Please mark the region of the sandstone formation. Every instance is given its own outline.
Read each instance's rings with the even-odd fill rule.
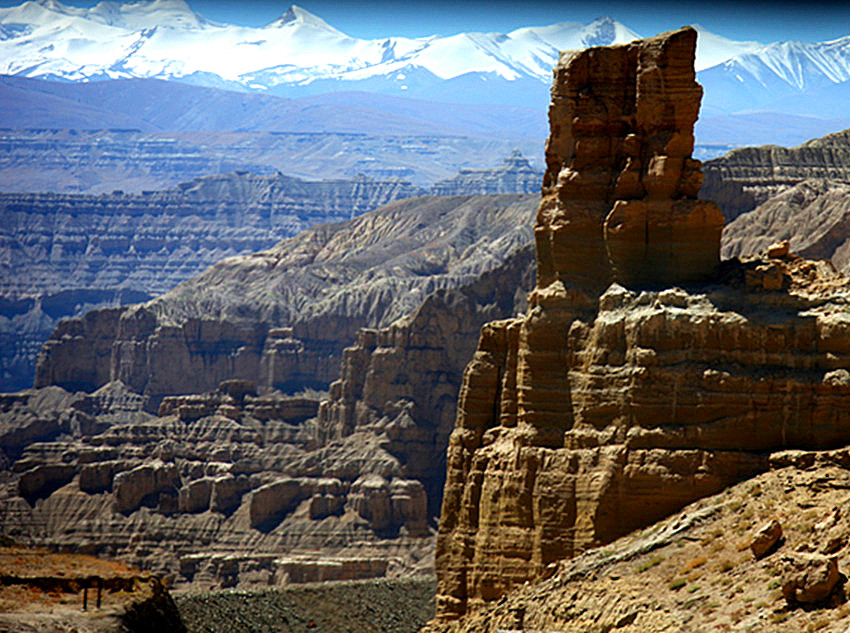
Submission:
[[[767,452],[787,447],[814,449],[838,446],[850,441],[850,374],[847,370],[850,283],[827,264],[795,258],[718,261],[722,216],[716,204],[697,199],[701,179],[698,162],[690,158],[701,91],[692,72],[696,31],[686,28],[632,44],[564,54],[555,72],[546,175],[535,230],[538,272],[526,315],[485,324],[477,351],[465,372],[455,429],[449,442],[447,478],[437,547],[438,619],[451,619],[476,610],[556,563],[652,523],[705,496],[768,468]]]
[[[345,351],[340,380],[332,386],[328,402],[258,393],[254,385],[244,379],[224,381],[215,392],[164,397],[155,416],[141,410],[147,400],[118,383],[109,383],[92,394],[70,394],[55,386],[5,396],[10,482],[36,477],[56,465],[64,469],[55,484],[44,485],[37,498],[24,499],[18,488],[8,487],[0,515],[4,529],[31,543],[86,548],[174,576],[179,586],[245,586],[315,578],[338,579],[431,570],[433,551],[433,521],[439,511],[445,471],[445,445],[454,420],[457,392],[466,360],[473,353],[481,324],[525,309],[525,293],[534,283],[534,250],[529,244],[512,253],[502,264],[458,288],[437,290],[414,312],[384,329],[361,331],[356,346]],[[530,225],[530,204],[513,209]],[[321,547],[321,559],[336,556],[336,561],[321,564],[310,550]],[[289,329],[275,340],[293,339]],[[527,229],[515,238],[529,239]],[[69,499],[80,509],[70,512]]]
[[[242,171],[198,178],[168,189],[134,194],[119,192],[97,195],[46,193],[0,193],[0,218],[4,219],[3,272],[0,293],[11,300],[36,290],[41,294],[73,289],[131,288],[154,294],[163,293],[187,278],[197,274],[222,257],[265,249],[316,224],[347,220],[396,199],[420,195],[420,189],[398,179],[378,181],[363,177],[346,180],[306,181],[282,175],[257,175]]]
[[[420,190],[407,182],[396,180],[377,181],[362,177],[350,180],[309,182],[280,175],[260,176],[243,171],[199,178],[167,190],[93,195],[45,193],[0,193],[1,244],[0,249],[0,368],[0,389],[9,390],[30,387],[37,351],[62,317],[81,316],[93,308],[144,301],[199,273],[221,258],[265,249],[318,223],[346,220],[395,199],[418,195]]]
[[[769,471],[695,502],[662,521],[570,559],[552,563],[538,579],[515,587],[510,593],[459,620],[430,623],[427,633],[494,633],[507,630],[583,632],[653,633],[751,630],[790,633],[812,630],[843,633],[850,624],[844,577],[847,573],[850,526],[845,510],[850,482],[850,451],[846,448],[821,452],[794,450],[768,455]],[[784,526],[785,542],[761,559],[754,558],[747,546],[751,535],[773,518]],[[817,603],[799,602],[813,589]],[[843,539],[835,550],[827,547],[839,534]],[[794,592],[791,602],[785,599],[785,587]]]
[[[481,326],[489,320],[508,317],[526,309],[525,295],[533,286],[535,270],[533,246],[527,245],[514,252],[501,266],[486,273],[469,285],[435,292],[414,312],[383,329],[364,329],[359,332],[354,346],[344,349],[339,379],[331,384],[328,398],[320,407],[317,420],[319,436],[324,441],[344,438],[361,431],[388,435],[388,450],[404,464],[406,475],[422,483],[427,492],[430,517],[438,515],[445,481],[445,448],[455,420],[457,397],[465,366],[475,349]]]
[[[471,195],[521,193],[535,194],[539,192],[543,176],[543,172],[532,167],[519,150],[514,150],[509,157],[502,162],[496,169],[461,169],[457,175],[452,178],[439,181],[430,188],[430,195]]]
[[[5,396],[0,431],[6,439],[0,499],[0,528],[18,542],[65,551],[79,551],[125,560],[145,570],[161,574],[180,586],[200,588],[262,585],[428,573],[432,568],[434,518],[423,482],[411,476],[393,450],[392,434],[360,429],[336,440],[318,443],[317,400],[288,398],[276,393],[257,396],[255,387],[246,381],[226,381],[214,392],[164,398],[157,416],[142,411],[143,399],[113,382],[92,394],[70,394],[54,386]]]
[[[538,256],[538,287],[544,288],[559,280],[568,287],[585,287],[592,291],[604,289],[612,279],[625,284],[660,285],[697,280],[711,276],[716,271],[723,218],[715,203],[696,199],[702,181],[698,162],[690,158],[693,148],[693,125],[697,118],[702,91],[695,80],[692,61],[693,31],[665,39],[649,40],[643,45],[590,49],[586,52],[564,54],[556,68],[549,116],[551,132],[546,148],[547,168],[535,231]]]
[[[500,265],[511,253],[531,239],[530,219],[534,204],[532,196],[485,196],[477,197],[438,197],[398,201],[347,223],[317,226],[264,252],[225,259],[200,276],[148,303],[126,308],[94,311],[81,318],[62,321],[41,351],[36,372],[36,386],[55,384],[69,389],[90,391],[115,379],[149,398],[149,409],[154,412],[165,395],[207,392],[229,378],[252,380],[261,392],[277,389],[290,394],[306,388],[325,389],[338,375],[342,350],[353,342],[360,327],[383,327],[414,310],[432,291],[468,284],[483,273]]]
[[[820,179],[809,179],[789,187],[767,199],[752,210],[737,217],[725,227],[722,251],[723,257],[738,257],[763,252],[776,240],[787,240],[792,253],[808,258],[830,260],[841,272],[850,273],[850,240],[848,230],[850,223],[850,182],[842,182]]]

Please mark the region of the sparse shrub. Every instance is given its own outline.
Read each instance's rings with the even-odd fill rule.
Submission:
[[[676,579],[669,584],[669,589],[675,591],[684,587],[688,582],[684,579]]]
[[[736,564],[728,559],[723,559],[719,564],[717,569],[723,573],[727,572],[734,568]]]
[[[708,559],[704,556],[700,556],[688,562],[682,569],[682,573],[686,573],[705,564]]]
[[[661,556],[655,556],[650,560],[638,567],[638,572],[642,573],[653,567],[659,565],[665,559]]]

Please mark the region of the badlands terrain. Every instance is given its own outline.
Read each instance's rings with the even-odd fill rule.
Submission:
[[[153,300],[98,310],[60,322],[39,353],[33,388],[1,396],[0,526],[11,543],[126,561],[114,575],[155,574],[151,592],[171,606],[167,586],[189,631],[206,610],[217,627],[241,614],[281,613],[278,630],[310,627],[309,601],[323,589],[308,587],[284,595],[268,587],[346,580],[340,619],[323,623],[344,628],[346,617],[407,631],[435,615],[426,630],[700,631],[705,630],[846,630],[844,575],[848,528],[843,512],[850,410],[846,234],[847,132],[837,133],[795,148],[744,148],[702,165],[692,157],[702,90],[695,80],[696,30],[687,28],[629,44],[563,54],[556,68],[541,196],[463,190],[500,179],[483,170],[463,171],[434,196],[400,198],[345,222],[319,224],[259,252],[230,256]],[[254,207],[261,226],[283,176],[237,175],[196,180],[173,191],[129,196],[135,201],[201,192],[209,184],[260,192]],[[353,192],[370,200],[414,185],[363,179]],[[80,579],[47,592],[52,605],[78,601]],[[513,187],[532,178],[515,155],[506,166]],[[363,601],[410,606],[401,621],[386,607],[362,614]],[[332,200],[346,182],[309,183]],[[429,581],[403,579],[437,573],[436,596]],[[125,241],[133,242],[142,224],[129,223]],[[137,593],[120,609],[148,599]],[[233,607],[245,595],[246,612]]]

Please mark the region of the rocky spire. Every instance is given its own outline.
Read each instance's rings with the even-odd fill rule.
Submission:
[[[535,231],[538,251],[538,287],[544,287],[556,280],[595,291],[603,290],[612,280],[628,285],[656,286],[697,281],[711,276],[717,268],[723,217],[716,203],[696,199],[702,182],[700,162],[691,158],[694,141],[693,132],[702,94],[693,67],[697,32],[688,27],[622,46],[591,48],[583,51],[563,53],[556,69],[549,113],[551,131],[546,148],[547,168]]]

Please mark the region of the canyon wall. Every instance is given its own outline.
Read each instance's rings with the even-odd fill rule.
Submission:
[[[329,398],[320,405],[317,422],[320,441],[338,440],[363,431],[388,435],[388,450],[404,464],[408,475],[422,482],[428,496],[430,517],[439,515],[445,478],[445,448],[455,420],[458,394],[464,368],[475,349],[482,325],[492,319],[509,317],[525,310],[527,293],[533,286],[535,263],[532,245],[526,245],[509,256],[503,264],[461,288],[439,290],[431,295],[413,312],[386,328],[360,330],[354,345],[343,350],[340,378],[330,385]]]
[[[91,391],[111,380],[119,380],[150,399],[152,411],[164,395],[206,392],[228,378],[252,379],[261,391],[276,389],[291,393],[307,387],[322,389],[337,378],[343,348],[352,343],[360,327],[384,327],[412,311],[434,290],[464,285],[499,265],[515,250],[530,241],[534,196],[497,196],[435,197],[398,201],[347,223],[317,226],[266,251],[224,259],[204,273],[151,302],[126,308],[96,311],[61,323],[41,350],[36,371],[36,386],[55,385]]]
[[[766,452],[784,447],[827,448],[850,441],[850,386],[847,303],[850,284],[827,263],[810,262],[777,248],[771,257],[719,262],[722,215],[716,203],[697,199],[701,181],[700,163],[690,158],[701,93],[693,72],[696,31],[686,28],[623,46],[565,53],[556,69],[550,111],[551,134],[546,148],[547,170],[535,227],[538,273],[525,316],[487,323],[461,386],[456,425],[449,442],[446,483],[437,545],[438,619],[453,620],[499,598],[516,585],[543,574],[550,565],[652,523],[688,504],[767,468]]]
[[[386,328],[361,330],[354,345],[343,352],[341,378],[332,384],[327,401],[258,394],[254,384],[243,380],[225,381],[214,392],[165,397],[155,415],[143,411],[148,399],[113,381],[90,394],[68,392],[55,385],[0,397],[0,466],[8,484],[0,492],[0,522],[4,533],[29,544],[117,557],[169,576],[182,587],[247,586],[433,572],[434,527],[442,496],[446,445],[456,411],[457,391],[465,363],[474,350],[482,322],[510,316],[525,308],[525,295],[535,279],[533,249],[527,244],[467,285],[434,291],[416,310]]]
[[[785,191],[805,180],[813,179],[834,182],[850,183],[850,130],[845,130],[820,138],[811,140],[797,147],[789,148],[770,146],[736,149],[722,157],[707,161],[703,164],[704,182],[702,190],[704,196],[716,201],[721,207],[727,220],[732,220],[741,214],[752,210],[772,197]]]
[[[199,273],[223,257],[262,250],[317,223],[346,220],[395,199],[419,195],[419,189],[400,180],[377,181],[364,178],[346,181],[307,182],[281,175],[261,176],[242,172],[200,178],[168,190],[135,194],[114,193],[98,195],[0,193],[0,369],[0,390],[13,390],[31,386],[37,352],[62,317],[80,317],[90,310],[148,300]]]

